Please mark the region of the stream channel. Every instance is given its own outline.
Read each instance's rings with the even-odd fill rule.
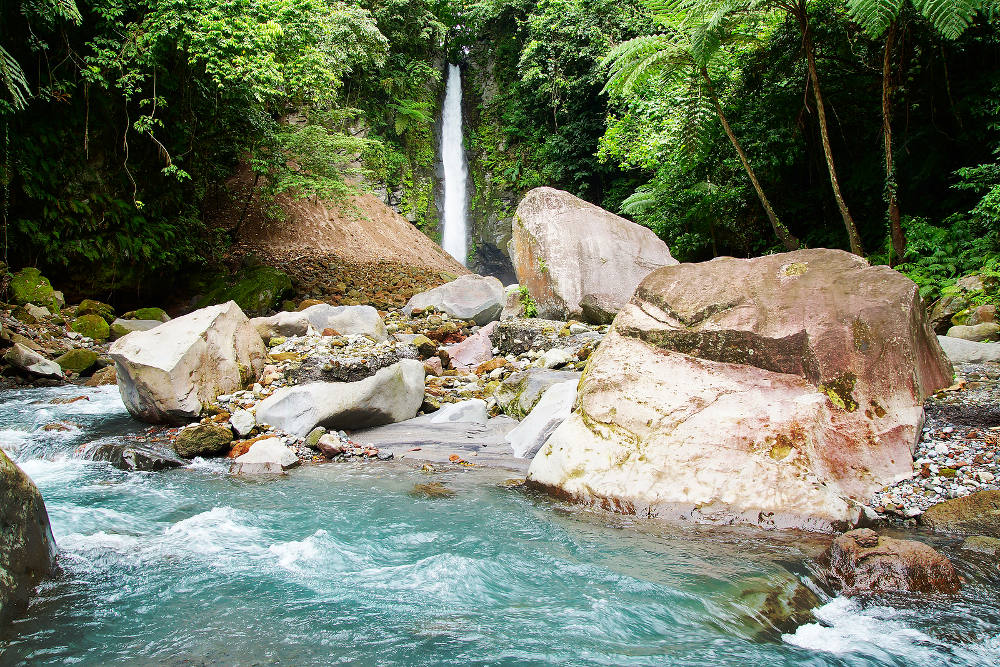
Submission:
[[[41,586],[27,613],[0,634],[0,664],[146,665],[515,664],[828,665],[995,665],[1000,651],[999,575],[996,564],[967,558],[952,539],[932,542],[954,560],[967,582],[961,595],[949,598],[831,599],[819,592],[814,621],[787,628],[769,627],[760,611],[766,591],[816,581],[816,561],[829,537],[693,526],[679,527],[583,509],[504,485],[504,471],[441,466],[433,473],[402,463],[334,463],[301,467],[271,481],[230,477],[225,461],[195,461],[190,467],[161,472],[125,472],[86,457],[96,441],[143,436],[147,426],[131,420],[114,387],[10,390],[0,394],[0,443],[36,482],[46,501],[59,550],[57,575]],[[413,486],[438,480],[456,493],[443,499],[413,496]],[[44,431],[43,425],[61,421],[72,425],[68,431]],[[84,395],[88,399],[64,404],[50,401]]]

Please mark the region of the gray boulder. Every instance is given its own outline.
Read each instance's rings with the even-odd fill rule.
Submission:
[[[0,625],[24,609],[35,586],[50,573],[54,563],[56,548],[44,502],[35,483],[0,449],[0,546]]]
[[[26,347],[19,343],[15,343],[3,356],[3,360],[12,366],[31,375],[48,378],[61,379],[65,376],[59,364]]]
[[[964,339],[946,336],[938,336],[938,340],[944,353],[952,363],[971,363],[1000,362],[1000,344],[969,341]]]
[[[528,192],[517,207],[509,250],[519,283],[526,286],[537,304],[539,317],[555,319],[581,319],[588,315],[597,323],[606,322],[626,304],[643,278],[660,267],[677,264],[666,245],[649,229],[620,217],[563,191],[541,186]]]
[[[333,306],[325,303],[311,306],[301,312],[316,331],[322,332],[326,329],[334,329],[341,335],[362,335],[369,336],[379,342],[387,340],[388,336],[384,322],[374,307],[365,305],[361,306]]]
[[[414,296],[408,301],[403,312],[409,316],[415,307],[423,309],[430,306],[453,317],[463,320],[472,320],[481,326],[499,318],[506,302],[504,285],[496,278],[470,274],[464,275],[453,281]]]
[[[257,424],[273,426],[303,438],[316,426],[351,430],[388,424],[413,418],[423,401],[425,372],[422,363],[416,360],[404,359],[390,367],[379,370],[375,375],[356,382],[318,382],[282,388],[258,404],[256,412]]]
[[[514,455],[519,458],[530,458],[534,456],[557,427],[570,416],[577,394],[577,381],[572,380],[555,384],[548,388],[531,411],[517,427],[507,434],[506,439],[511,445]]]
[[[306,334],[310,325],[308,316],[302,312],[293,312],[283,311],[269,317],[262,317],[252,318],[250,322],[264,340],[277,336],[301,336]]]
[[[992,322],[987,322],[973,325],[960,325],[949,328],[946,335],[949,337],[978,342],[984,342],[989,341],[994,342],[1000,340],[1000,324]]]

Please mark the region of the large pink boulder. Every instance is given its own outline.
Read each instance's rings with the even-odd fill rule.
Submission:
[[[678,264],[665,244],[649,229],[620,217],[563,191],[541,186],[528,192],[518,206],[512,226],[512,238],[509,244],[510,255],[520,284],[527,287],[537,306],[539,317],[551,319],[584,319],[597,323],[610,322],[619,309],[627,303],[639,283],[651,272],[663,266]]]
[[[951,383],[952,371],[924,317],[917,288],[909,279],[886,267],[871,267],[861,258],[842,251],[816,249],[745,260],[729,258],[659,269],[644,280],[588,363],[575,414],[558,428],[530,465],[529,481],[565,495],[629,512],[714,522],[827,530],[856,524],[863,502],[875,491],[912,474],[912,452],[922,424],[924,397]]]
[[[492,351],[494,346],[491,337],[498,324],[494,321],[481,328],[477,333],[461,342],[448,347],[447,351],[453,368],[463,370],[474,369],[483,363],[492,359],[493,355]]]

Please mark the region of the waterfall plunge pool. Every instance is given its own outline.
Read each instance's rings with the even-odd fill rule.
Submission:
[[[698,527],[669,527],[647,521],[584,510],[503,486],[504,474],[482,469],[449,469],[431,474],[397,463],[336,463],[302,467],[268,482],[230,477],[223,462],[196,462],[187,468],[155,473],[127,473],[81,457],[82,444],[143,433],[145,426],[129,419],[115,388],[65,388],[6,391],[0,394],[0,443],[37,483],[45,498],[59,548],[59,573],[41,586],[26,615],[0,633],[0,665],[193,665],[464,664],[877,665],[987,665],[1000,653],[1000,617],[995,590],[1000,580],[995,565],[963,560],[949,543],[940,544],[969,581],[959,597],[885,600],[823,600],[814,621],[782,633],[762,625],[747,591],[812,577],[813,559],[828,541],[822,537]],[[447,499],[411,496],[414,485],[438,480],[456,493]],[[71,425],[68,431],[42,431],[44,425],[58,421]],[[88,399],[64,405],[48,401],[82,395]]]

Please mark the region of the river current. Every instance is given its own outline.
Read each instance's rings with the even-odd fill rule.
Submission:
[[[968,583],[960,596],[949,598],[846,600],[818,595],[814,621],[790,628],[770,628],[755,603],[769,587],[814,582],[814,560],[828,540],[816,536],[673,526],[586,510],[505,486],[502,472],[463,468],[429,472],[395,463],[335,463],[303,467],[270,481],[233,478],[223,463],[196,461],[187,468],[155,473],[125,472],[86,457],[87,443],[142,434],[146,427],[129,419],[115,387],[12,390],[0,394],[0,444],[36,482],[45,498],[59,550],[57,576],[42,585],[26,614],[0,634],[0,664],[146,665],[508,664],[835,665],[997,665],[1000,647],[997,565],[965,557],[949,540],[934,543],[956,561]],[[415,496],[413,486],[438,480],[456,493],[447,499]],[[66,422],[68,431],[42,430],[52,422]],[[50,401],[84,395],[87,399],[61,405]]]

